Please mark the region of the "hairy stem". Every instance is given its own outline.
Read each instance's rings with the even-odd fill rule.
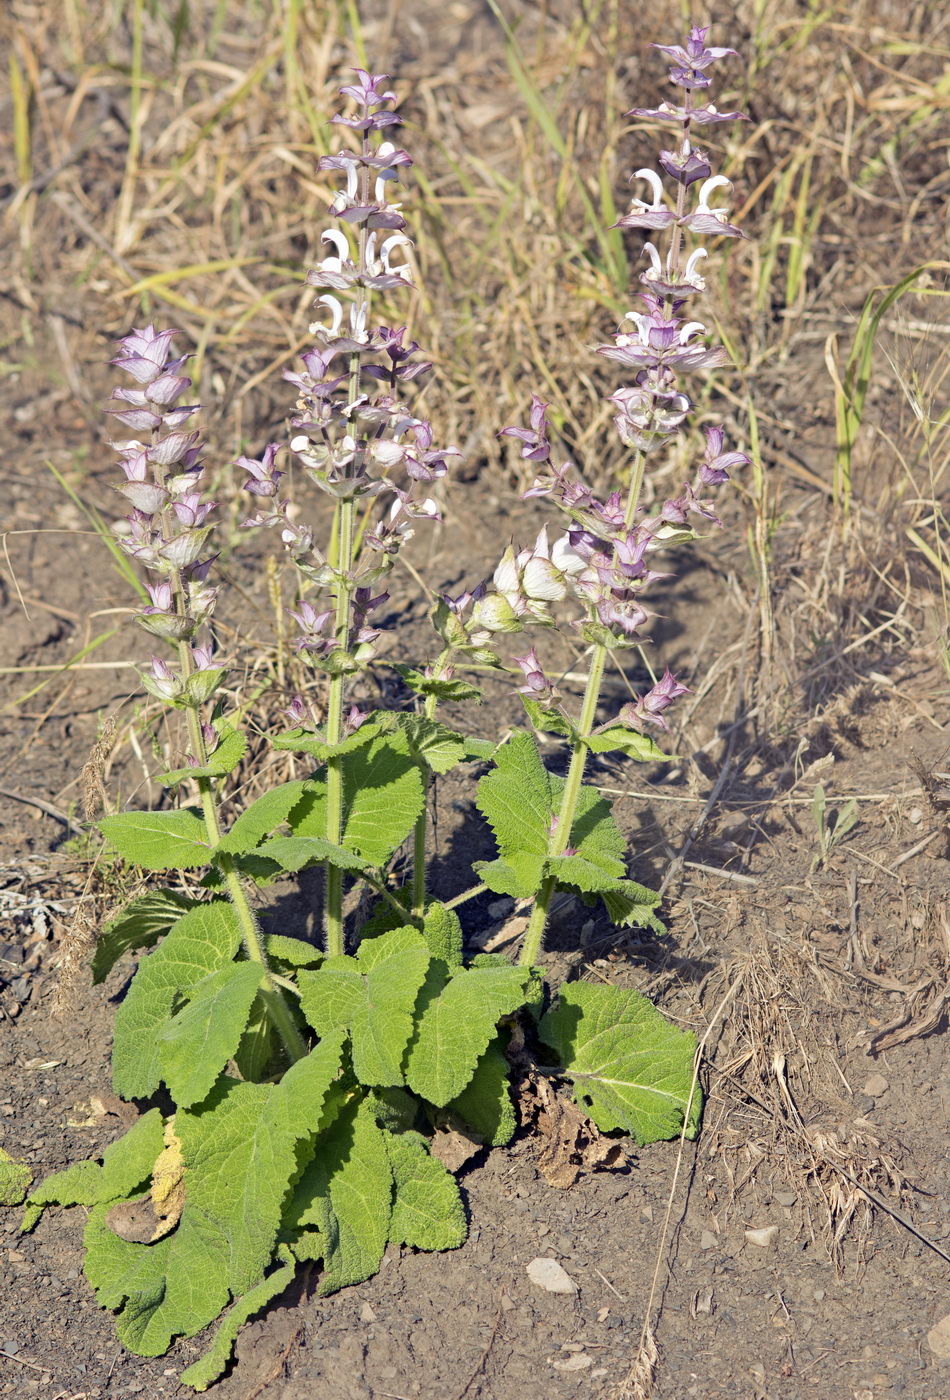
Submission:
[[[424,790],[423,806],[414,828],[413,851],[412,913],[414,918],[422,918],[425,912],[426,900],[426,877],[427,873],[426,854],[429,798],[432,785],[432,770],[425,766],[423,774]],[[434,668],[435,678],[441,678],[448,664],[451,656],[451,648],[446,648],[439,657]],[[426,719],[434,719],[439,697],[431,693],[425,698],[424,713]]]
[[[338,646],[345,652],[348,645],[352,586],[349,578],[352,562],[355,504],[353,498],[339,501],[337,509],[337,563],[339,582],[336,598],[335,633]],[[341,955],[344,951],[344,933],[342,908],[343,890],[343,871],[329,862],[326,867],[325,892],[325,926],[326,950],[329,955]],[[341,755],[333,755],[327,761],[327,840],[336,845],[341,844],[343,828],[343,759]],[[326,742],[330,745],[339,744],[343,736],[344,675],[340,673],[331,676],[326,725]]]
[[[216,862],[224,877],[229,896],[239,924],[244,948],[248,959],[261,965],[266,971],[259,990],[261,1000],[291,1062],[298,1060],[307,1054],[307,1048],[279,988],[274,982],[263,947],[259,926],[248,899],[246,892],[231,855],[218,855]],[[210,845],[215,848],[221,840],[221,827],[210,778],[197,778],[203,815]],[[192,751],[200,764],[207,762],[207,750],[199,716],[195,708],[190,706],[186,712]],[[180,642],[178,647],[182,675],[186,678],[194,671],[188,643]]]
[[[593,648],[578,725],[578,736],[573,746],[570,764],[555,824],[549,839],[548,856],[553,857],[561,855],[567,846],[573,826],[588,753],[587,741],[594,728],[601,687],[609,652],[604,645],[598,644]],[[546,924],[557,882],[556,877],[548,876],[543,881],[534,905],[519,959],[521,965],[530,966],[535,963],[541,951]],[[632,527],[639,503],[643,482],[646,456],[643,450],[638,450],[633,464],[625,511],[625,523],[627,530]]]

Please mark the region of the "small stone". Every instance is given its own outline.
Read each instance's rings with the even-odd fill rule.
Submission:
[[[795,1204],[798,1198],[796,1192],[792,1191],[778,1191],[773,1194],[776,1203],[783,1207],[789,1208]]]
[[[941,1360],[950,1360],[950,1314],[947,1314],[934,1325],[927,1333],[927,1342],[932,1352]]]
[[[707,1229],[702,1231],[700,1246],[702,1250],[710,1250],[716,1247],[718,1243],[718,1236],[712,1231]]]
[[[854,1106],[858,1110],[859,1114],[864,1115],[874,1110],[876,1106],[876,1099],[870,1095],[861,1093],[854,1096]]]
[[[490,918],[496,920],[506,917],[514,908],[514,901],[509,897],[504,897],[493,900],[489,903],[487,911]]]
[[[889,1088],[889,1083],[887,1079],[879,1073],[875,1073],[869,1076],[861,1092],[875,1099],[886,1093]]]
[[[7,1258],[10,1263],[21,1263],[26,1261],[26,1255],[17,1249],[9,1248],[7,1251]]]
[[[539,1257],[531,1261],[525,1268],[529,1278],[535,1285],[550,1293],[566,1295],[576,1294],[579,1288],[566,1272],[558,1261],[552,1258]]]
[[[360,1315],[360,1321],[365,1324],[375,1323],[378,1319],[377,1315],[372,1307],[368,1302],[364,1302],[361,1308]]]
[[[8,1355],[12,1356],[17,1354],[19,1350],[19,1347],[17,1343],[13,1341],[10,1341],[2,1343],[2,1350]]]
[[[650,1205],[645,1205],[640,1208],[640,1220],[648,1223],[653,1221],[654,1215],[653,1207]]]
[[[552,1366],[560,1372],[578,1372],[590,1368],[594,1362],[590,1356],[582,1352],[572,1354],[563,1360],[555,1361]]]
[[[748,1229],[744,1232],[746,1241],[751,1244],[761,1248],[769,1248],[774,1245],[778,1235],[778,1226],[773,1225],[763,1227]]]
[[[815,1288],[813,1291],[813,1297],[816,1302],[822,1302],[826,1296],[826,1291],[822,1288]]]
[[[923,813],[921,808],[916,806],[907,811],[907,820],[914,825],[919,825],[923,817]]]

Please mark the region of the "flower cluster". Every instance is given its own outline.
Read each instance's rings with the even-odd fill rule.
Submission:
[[[115,527],[120,547],[155,576],[146,586],[151,602],[136,615],[140,624],[155,637],[189,649],[172,664],[163,656],[152,657],[151,671],[141,678],[149,692],[168,702],[196,705],[210,697],[225,672],[213,663],[210,643],[197,644],[197,637],[215,609],[216,589],[207,582],[216,555],[206,552],[215,502],[204,499],[201,456],[203,448],[198,431],[184,426],[200,406],[179,404],[192,381],[180,372],[189,356],[172,357],[173,329],[157,331],[151,323],[118,340],[118,355],[110,362],[131,377],[133,387],[115,387],[111,398],[120,406],[106,409],[116,422],[146,437],[114,444],[125,480],[118,488],[132,506],[129,516]]]
[[[566,532],[549,547],[544,531],[532,550],[505,554],[492,580],[493,589],[473,611],[473,625],[479,620],[478,608],[503,624],[497,630],[514,630],[529,622],[550,623],[550,604],[572,592],[584,606],[584,615],[576,624],[587,642],[610,649],[639,644],[649,615],[641,595],[661,574],[650,567],[650,555],[694,537],[692,517],[719,523],[705,489],[727,482],[730,470],[749,461],[744,453],[725,450],[722,428],[706,427],[706,449],[694,478],[647,519],[638,507],[645,459],[679,433],[693,406],[680,381],[681,374],[729,364],[725,348],[709,344],[704,323],[679,315],[687,298],[706,288],[699,268],[707,249],[684,250],[684,231],[700,236],[743,237],[724,207],[711,201],[732,183],[713,173],[708,155],[691,144],[692,126],[743,119],[742,114],[696,105],[695,94],[709,88],[708,67],[734,50],[706,47],[707,28],[693,28],[684,45],[656,46],[673,61],[669,79],[684,92],[682,105],[661,104],[657,109],[634,109],[626,115],[675,123],[681,128],[678,146],[660,153],[660,170],[675,184],[675,198],[668,202],[661,173],[643,168],[634,174],[649,187],[650,200],[636,198],[617,226],[667,235],[664,254],[650,241],[643,245],[649,263],[640,276],[642,307],[628,312],[617,335],[598,352],[634,370],[634,382],[611,395],[618,435],[636,453],[626,500],[618,491],[601,500],[579,480],[570,463],[552,465],[546,402],[533,395],[529,428],[505,428],[502,434],[519,440],[522,458],[538,465],[541,472],[525,496],[549,496],[565,518]],[[625,707],[619,719],[626,725],[667,727],[663,712],[686,689],[668,672],[641,699]],[[516,661],[524,681],[519,691],[548,704],[553,690],[533,649]],[[691,205],[692,192],[698,184],[698,199]]]
[[[418,356],[419,345],[407,338],[407,327],[370,326],[371,292],[413,287],[405,257],[410,246],[400,205],[387,200],[387,189],[412,162],[408,153],[386,138],[373,145],[375,135],[401,123],[385,76],[356,69],[357,81],[339,90],[357,104],[357,115],[332,119],[361,135],[361,148],[322,157],[319,169],[341,174],[346,182],[329,207],[343,227],[326,229],[320,239],[334,250],[306,275],[328,317],[310,326],[315,343],[302,357],[303,369],[284,373],[298,393],[290,448],[312,481],[339,503],[380,496],[386,505],[365,533],[359,557],[342,564],[326,559],[280,489],[281,472],[275,468],[276,445],[270,443],[260,460],[241,457],[236,464],[249,474],[245,486],[255,497],[261,510],[247,525],[276,525],[301,572],[315,587],[353,595],[347,636],[337,635],[334,608],[302,603],[293,615],[302,629],[297,646],[325,670],[357,670],[373,657],[378,630],[367,619],[388,597],[372,588],[390,569],[418,519],[438,519],[438,508],[428,489],[462,456],[455,447],[434,448],[431,425],[408,410],[398,395],[432,367]],[[337,293],[349,295],[346,307]]]

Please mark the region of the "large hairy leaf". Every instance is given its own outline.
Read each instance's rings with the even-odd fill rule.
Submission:
[[[677,1136],[681,1132],[692,1083],[695,1037],[675,1027],[640,993],[615,987],[577,982],[562,986],[556,1005],[541,1020],[538,1032],[542,1040],[557,1051],[564,1075],[572,1081],[574,1096],[598,1126],[605,1131],[620,1129],[634,1136],[640,1145]],[[700,1095],[695,1091],[688,1132],[691,1137],[699,1124]]]
[[[325,1268],[318,1288],[325,1296],[342,1287],[364,1281],[377,1272],[389,1238],[392,1204],[393,1178],[383,1130],[378,1126],[372,1101],[366,1099],[347,1105],[318,1143],[316,1156],[307,1168],[297,1188],[292,1215],[297,1228],[315,1227],[320,1233]]]
[[[301,972],[298,977],[303,1014],[320,1035],[340,1026],[350,1031],[354,1071],[362,1084],[383,1087],[399,1086],[404,1082],[401,1065],[413,1028],[413,1010],[431,958],[424,936],[410,926],[361,942],[357,957],[337,956],[327,958],[316,972]]]
[[[289,1286],[295,1271],[295,1260],[287,1247],[278,1247],[280,1265],[262,1281],[237,1300],[216,1331],[212,1345],[207,1352],[181,1374],[180,1381],[199,1392],[204,1391],[221,1376],[231,1358],[235,1341],[242,1326]]]
[[[153,946],[185,912],[195,906],[195,901],[176,891],[165,889],[151,891],[131,901],[107,924],[98,938],[92,962],[93,980],[97,984],[103,981],[121,956],[132,949]]]
[[[307,792],[315,786],[310,780],[295,780],[267,791],[239,815],[221,841],[217,849],[221,852],[240,855],[253,851],[263,838],[275,830],[286,821]]]
[[[376,867],[382,866],[407,837],[423,807],[424,787],[418,763],[411,755],[406,735],[400,730],[375,737],[370,743],[347,755],[344,762],[344,813],[342,845]],[[325,784],[316,784],[291,818],[294,835],[327,838]]]
[[[99,827],[106,839],[126,861],[150,870],[159,871],[193,869],[207,864],[212,856],[204,821],[198,810],[187,808],[168,812],[128,812],[100,818]]]
[[[127,1098],[147,1096],[157,1090],[161,1077],[159,1032],[171,1018],[177,999],[189,996],[202,978],[231,962],[242,940],[236,916],[230,902],[218,900],[198,905],[182,916],[160,946],[143,961],[116,1016],[113,1051],[113,1083],[116,1093]]]
[[[190,779],[205,777],[220,777],[231,773],[243,757],[247,750],[247,741],[244,735],[226,723],[219,723],[217,727],[218,737],[218,744],[206,763],[192,767],[184,767],[159,774],[159,780],[164,786],[174,787]]]
[[[478,1062],[471,1080],[464,1090],[448,1106],[485,1142],[494,1146],[504,1145],[510,1141],[515,1132],[516,1120],[510,1089],[510,1065],[502,1050],[500,1037],[493,1041]]]
[[[467,1222],[457,1183],[441,1162],[432,1157],[422,1136],[412,1132],[395,1135],[386,1131],[384,1139],[393,1178],[394,1192],[389,1232],[389,1241],[428,1251],[454,1249],[464,1243],[467,1235]]]
[[[492,827],[502,858],[527,854],[543,857],[547,854],[550,826],[553,814],[551,777],[542,765],[534,739],[526,733],[517,733],[495,751],[493,768],[478,784],[477,806]]]
[[[460,1094],[471,1080],[479,1060],[494,1037],[499,1019],[517,1010],[524,1003],[525,989],[530,975],[528,969],[511,966],[483,966],[457,970],[450,976],[444,964],[435,962],[422,992],[416,1030],[406,1061],[406,1080],[410,1088],[437,1106],[443,1106]]]
[[[328,1036],[315,1050],[292,1066],[277,1086],[221,1081],[199,1108],[179,1111],[174,1122],[184,1161],[185,1205],[177,1229],[154,1244],[142,1245],[121,1240],[106,1226],[103,1206],[94,1211],[87,1227],[86,1272],[104,1306],[122,1309],[117,1325],[120,1341],[140,1355],[160,1355],[176,1335],[193,1335],[217,1316],[231,1296],[242,1297],[261,1283],[274,1252],[285,1197],[298,1169],[297,1142],[316,1132],[330,1087],[342,1064],[343,1035]]]
[[[255,962],[245,961],[227,964],[204,977],[191,989],[189,1004],[164,1025],[158,1036],[161,1073],[177,1105],[183,1109],[199,1102],[208,1094],[219,1074],[237,1050],[264,973],[263,965]]]

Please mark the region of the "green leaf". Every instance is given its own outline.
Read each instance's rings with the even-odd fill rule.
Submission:
[[[580,854],[550,857],[545,863],[545,871],[555,877],[560,885],[567,885],[585,892],[603,892],[613,889],[625,873],[625,867],[620,862],[612,862],[613,869],[589,860]]]
[[[272,745],[275,749],[307,753],[322,764],[330,757],[354,752],[370,743],[380,732],[382,725],[378,717],[370,716],[357,731],[335,744],[328,744],[320,734],[299,727],[272,738]]]
[[[157,1090],[162,1075],[158,1034],[171,1017],[178,997],[187,996],[202,978],[231,962],[242,940],[234,909],[228,901],[219,900],[198,905],[182,916],[159,947],[142,961],[115,1020],[113,1051],[113,1083],[116,1093],[126,1098],[145,1097]]]
[[[518,899],[529,898],[537,892],[542,882],[545,862],[543,857],[534,852],[512,853],[507,859],[498,859],[488,862],[474,862],[473,869],[485,885],[495,893],[506,894]]]
[[[393,1179],[383,1130],[377,1125],[372,1101],[364,1100],[346,1106],[330,1129],[319,1141],[317,1155],[306,1170],[297,1190],[292,1214],[298,1226],[317,1226],[323,1238],[324,1271],[318,1290],[324,1296],[345,1286],[361,1282],[377,1272],[389,1238]]]
[[[33,1173],[29,1165],[17,1161],[0,1146],[0,1206],[18,1206],[25,1198],[33,1179]]]
[[[559,711],[542,706],[538,701],[521,694],[521,700],[532,726],[538,731],[558,734],[574,741],[577,737],[577,730],[568,718]]]
[[[258,995],[252,1005],[247,1025],[234,1054],[234,1061],[241,1076],[246,1081],[259,1082],[267,1077],[266,1072],[274,1059],[278,1044],[271,1019],[262,998]]]
[[[293,1279],[295,1268],[294,1258],[286,1247],[279,1247],[280,1266],[258,1284],[237,1300],[218,1328],[211,1348],[198,1360],[181,1373],[179,1381],[199,1392],[204,1391],[221,1376],[231,1358],[235,1341],[242,1326],[287,1288]]]
[[[432,956],[442,960],[450,967],[461,966],[463,951],[463,936],[461,924],[457,914],[437,901],[432,901],[426,908],[424,916],[422,933]]]
[[[547,854],[549,830],[553,814],[551,779],[542,764],[533,738],[526,733],[515,733],[494,755],[495,768],[479,781],[476,805],[492,827],[502,859],[529,854],[543,857]]]
[[[401,1065],[413,1028],[413,1009],[431,959],[425,940],[419,932],[407,926],[361,943],[356,958],[345,956],[328,957],[317,971],[298,974],[302,1011],[317,1033],[323,1035],[340,1026],[350,1031],[354,1072],[362,1085],[388,1087],[404,1083]]]
[[[611,890],[603,892],[602,897],[608,916],[615,925],[622,927],[638,926],[649,929],[660,937],[664,936],[667,930],[655,911],[662,898],[659,894],[631,880],[624,880],[617,883]]]
[[[317,836],[290,836],[273,838],[258,848],[258,854],[273,860],[286,872],[296,872],[311,864],[328,863],[342,869],[359,871],[366,868],[367,861],[353,852]]]
[[[465,742],[462,736],[438,722],[423,715],[399,713],[395,717],[408,742],[410,754],[438,774],[444,774],[459,764],[465,756]]]
[[[695,1036],[674,1026],[640,992],[579,982],[562,986],[556,1006],[540,1020],[539,1037],[558,1052],[565,1076],[572,1081],[575,1099],[603,1131],[622,1129],[643,1145],[680,1134],[692,1084]],[[695,1091],[688,1135],[694,1136],[699,1120],[700,1095]]]
[[[101,818],[99,824],[102,833],[123,859],[146,869],[158,871],[195,869],[208,863],[211,858],[211,850],[204,821],[196,809],[187,808],[168,812],[127,812]]]
[[[591,751],[597,753],[619,751],[635,761],[642,762],[670,762],[672,757],[659,748],[649,736],[621,725],[612,725],[591,735],[586,741]]]
[[[213,753],[205,764],[193,767],[183,767],[159,775],[158,779],[164,786],[173,787],[191,778],[220,777],[231,773],[241,760],[247,749],[247,741],[244,735],[227,724],[221,724],[218,730],[219,742]]]
[[[263,838],[289,819],[294,809],[315,785],[310,779],[292,781],[267,791],[238,816],[217,847],[217,852],[241,855],[253,851]]]
[[[447,1250],[459,1247],[467,1238],[467,1221],[457,1182],[441,1163],[430,1155],[424,1139],[416,1133],[393,1134],[385,1133],[385,1143],[395,1187],[389,1229],[389,1241],[427,1251]]]
[[[285,935],[267,935],[266,946],[269,960],[275,960],[291,967],[311,967],[319,964],[324,956],[321,949],[306,941]]]
[[[409,689],[422,696],[435,696],[439,701],[460,702],[471,700],[479,703],[482,698],[482,692],[467,682],[455,679],[449,680],[425,676],[422,672],[402,664],[394,664],[393,668],[401,677]]]
[[[263,965],[255,962],[245,961],[227,964],[198,981],[189,992],[189,1003],[162,1027],[157,1038],[162,1076],[177,1104],[184,1109],[206,1098],[220,1073],[237,1050],[264,973]]]
[[[516,1128],[516,1119],[510,1091],[510,1065],[501,1048],[501,1038],[497,1037],[479,1060],[471,1081],[449,1106],[482,1140],[494,1146],[505,1145],[512,1139]]]
[[[381,867],[407,837],[423,807],[424,789],[418,763],[410,756],[407,738],[400,730],[374,738],[368,745],[347,756],[344,766],[344,826],[341,844],[363,858],[370,866]],[[294,815],[291,825],[295,835],[326,838],[326,805],[325,784],[319,784],[319,791],[312,792]]]
[[[149,892],[133,900],[113,919],[106,925],[97,942],[92,962],[93,980],[96,985],[105,980],[114,965],[123,954],[133,949],[153,946],[185,912],[195,906],[195,901],[176,891],[162,889]]]
[[[92,1206],[102,1203],[107,1204],[133,1194],[150,1179],[154,1164],[163,1147],[163,1125],[160,1110],[152,1109],[137,1120],[125,1135],[108,1146],[103,1153],[101,1165],[93,1160],[81,1161],[46,1178],[29,1196],[22,1228],[27,1232],[33,1228],[47,1206],[51,1204]]]
[[[436,976],[440,966],[437,962],[420,998],[421,1014],[417,1011],[417,1029],[406,1061],[406,1081],[415,1092],[437,1106],[443,1106],[460,1094],[472,1078],[479,1060],[494,1037],[499,1019],[522,1006],[529,973],[527,969],[511,966],[478,967],[458,970],[449,978]]]
[[[91,1215],[86,1234],[86,1272],[104,1306],[123,1309],[116,1326],[122,1344],[141,1355],[161,1355],[176,1335],[192,1336],[216,1317],[229,1300],[259,1286],[274,1252],[285,1197],[299,1166],[297,1142],[312,1135],[318,1127],[326,1098],[342,1062],[343,1035],[328,1037],[307,1056],[293,1064],[277,1086],[220,1081],[199,1108],[178,1110],[174,1123],[184,1159],[186,1198],[178,1228],[155,1244],[141,1245],[120,1240],[106,1225],[102,1206]]]
[[[465,741],[465,756],[468,760],[477,762],[490,761],[494,756],[499,746],[497,741],[481,739],[473,736],[466,736]]]

